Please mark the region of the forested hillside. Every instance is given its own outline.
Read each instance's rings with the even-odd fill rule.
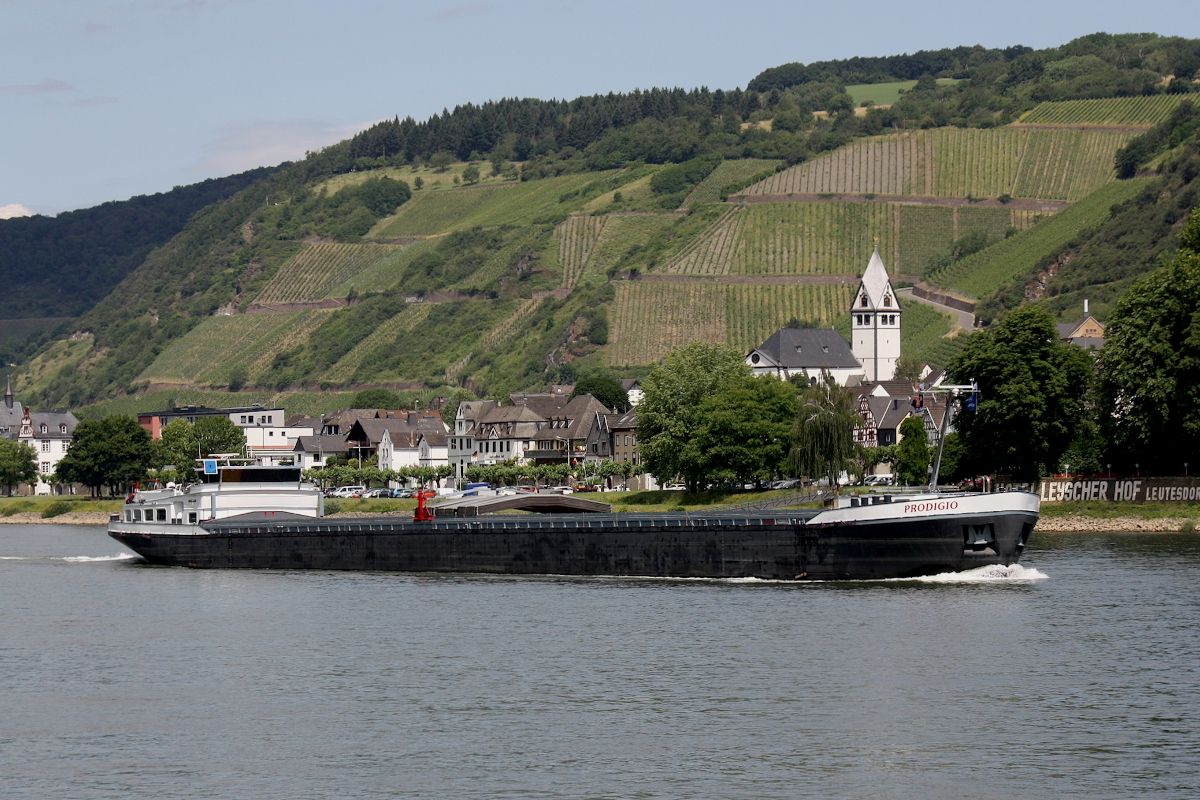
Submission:
[[[0,284],[6,288],[0,295],[0,319],[79,316],[101,299],[152,251],[179,233],[198,210],[227,198],[275,170],[264,167],[221,179],[212,179],[162,193],[109,202],[96,207],[61,213],[54,217],[38,215],[0,221]]]
[[[748,349],[782,324],[844,325],[849,296],[875,245],[899,283],[924,280],[980,302],[982,319],[992,321],[1019,302],[1043,302],[1069,318],[1086,295],[1104,304],[1171,247],[1172,223],[1190,202],[1200,41],[1148,35],[1093,35],[1049,50],[965,48],[768,69],[740,89],[655,89],[558,101],[511,99],[458,107],[423,122],[396,118],[254,181],[197,213],[179,234],[144,257],[129,249],[120,256],[140,262],[111,293],[70,326],[73,337],[45,346],[21,371],[18,391],[36,403],[74,406],[145,390],[316,391],[375,385],[495,394],[560,382],[602,365],[638,374],[679,344],[702,339]],[[906,353],[943,365],[968,335],[932,308],[913,308],[904,320]],[[895,103],[854,106],[867,84]],[[1154,224],[1132,212],[1154,206]]]

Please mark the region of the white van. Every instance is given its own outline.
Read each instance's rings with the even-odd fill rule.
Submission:
[[[345,498],[350,498],[356,495],[360,495],[366,491],[366,486],[344,486],[334,489],[329,495],[330,497]]]

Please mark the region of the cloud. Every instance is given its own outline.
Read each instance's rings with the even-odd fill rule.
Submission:
[[[108,96],[95,96],[84,98],[77,100],[72,103],[73,107],[81,108],[117,104],[120,102],[117,98]]]
[[[19,204],[9,204],[0,207],[0,219],[9,219],[21,217],[32,216],[33,212],[24,206]]]
[[[373,125],[375,121],[350,125],[337,126],[321,120],[293,120],[270,122],[253,122],[227,126],[219,130],[219,136],[203,148],[208,153],[190,168],[189,172],[205,175],[229,175],[257,167],[275,165],[285,161],[302,159],[306,152],[316,151],[347,138]]]
[[[0,96],[25,96],[38,95],[71,91],[74,88],[70,84],[60,80],[48,79],[36,84],[18,84],[0,85]]]
[[[482,2],[475,2],[456,5],[431,15],[430,20],[446,20],[489,13],[492,7],[490,3]]]

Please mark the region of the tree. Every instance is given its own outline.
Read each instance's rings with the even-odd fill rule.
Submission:
[[[705,397],[700,406],[700,422],[695,432],[696,446],[701,454],[704,473],[719,480],[762,483],[781,472],[789,450],[789,433],[799,411],[796,388],[790,383],[773,379],[740,375],[730,379],[720,391]]]
[[[398,409],[402,407],[402,401],[400,396],[397,392],[386,389],[370,389],[357,392],[352,400],[351,407],[358,409]]]
[[[33,482],[38,478],[36,453],[28,444],[0,437],[0,484],[5,485],[5,496],[11,494],[14,485]]]
[[[1093,373],[1091,358],[1086,352],[1059,339],[1053,317],[1042,308],[1027,306],[1011,311],[995,331],[976,332],[947,369],[960,384],[974,380],[980,388],[976,412],[960,411],[954,418],[969,460],[965,467],[978,472],[1001,472],[1029,482],[1055,469],[1074,436]]]
[[[792,427],[788,460],[794,474],[828,478],[831,486],[837,486],[840,473],[851,466],[856,453],[853,430],[862,424],[862,418],[857,411],[852,391],[839,385],[826,373],[821,380],[804,390],[799,399],[800,411]]]
[[[110,416],[102,419],[81,421],[74,431],[70,449],[57,464],[56,474],[61,481],[67,483],[79,483],[89,487],[93,495],[98,495],[101,487],[108,487],[115,495],[124,485],[143,479],[152,463],[154,454],[150,434],[129,417]]]
[[[471,184],[477,183],[480,179],[480,169],[478,165],[474,164],[470,164],[465,167],[462,173],[462,178],[466,183]]]
[[[229,372],[228,387],[230,392],[239,392],[244,386],[248,379],[248,372],[245,366],[236,366]]]
[[[901,355],[896,359],[895,370],[893,379],[899,381],[916,382],[920,380],[923,364],[911,356]]]
[[[1173,472],[1182,471],[1182,462],[1200,452],[1200,209],[1194,209],[1185,227],[1175,261],[1140,280],[1121,297],[1111,315],[1104,345],[1099,356],[1098,407],[1108,411],[1100,415],[1101,428],[1108,440],[1111,460],[1130,468],[1135,461]]]
[[[429,161],[430,166],[438,173],[444,173],[455,160],[453,154],[445,151],[439,151],[431,155]]]
[[[924,485],[928,483],[928,468],[930,464],[930,451],[927,435],[922,417],[910,416],[902,420],[899,430],[901,438],[896,450],[896,469],[899,479],[906,485]]]
[[[610,372],[599,370],[587,374],[576,382],[570,399],[581,395],[590,394],[608,408],[614,409],[618,412],[623,413],[629,410],[628,394],[619,381]]]
[[[749,367],[744,363],[742,354],[730,347],[697,342],[672,351],[642,382],[643,399],[638,408],[639,448],[644,468],[664,484],[676,476],[682,476],[690,491],[699,491],[705,472],[704,459],[694,435],[701,422],[700,405],[706,397],[719,391],[731,380],[749,374]]]
[[[244,431],[225,416],[209,416],[201,418],[193,424],[184,419],[178,419],[163,427],[160,440],[155,445],[155,464],[160,467],[168,465],[174,466],[177,480],[192,481],[197,479],[195,461],[214,454],[245,453],[247,443]]]

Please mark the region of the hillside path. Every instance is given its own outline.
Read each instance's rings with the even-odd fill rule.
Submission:
[[[911,288],[897,289],[897,295],[909,300],[930,306],[942,312],[954,315],[958,328],[968,332],[972,331],[974,327],[974,317],[972,313],[950,307],[913,295]]]
[[[1014,198],[1003,204],[997,199],[970,199],[966,198],[875,194],[869,198],[863,194],[849,193],[830,193],[822,194],[800,193],[789,194],[731,195],[726,202],[733,204],[806,202],[883,203],[910,205],[950,207],[1005,207],[1021,210],[1039,211],[1052,213],[1063,210],[1072,204],[1065,201],[1030,198]]]

